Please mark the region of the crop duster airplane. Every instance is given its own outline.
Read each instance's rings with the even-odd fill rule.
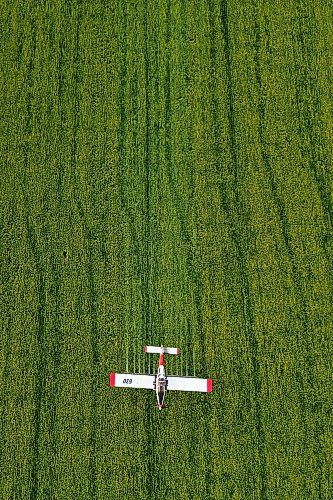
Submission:
[[[145,346],[145,353],[152,353],[159,354],[159,362],[157,374],[128,374],[110,373],[110,387],[138,388],[155,390],[157,398],[157,405],[159,409],[165,408],[164,401],[167,390],[201,392],[212,392],[212,379],[205,379],[193,377],[189,377],[167,376],[164,364],[164,354],[178,355],[180,352],[179,348],[162,347],[152,346]]]

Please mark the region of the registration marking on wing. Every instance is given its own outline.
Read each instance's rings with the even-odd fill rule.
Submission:
[[[113,387],[141,388],[148,389],[154,389],[155,375],[139,374],[132,374],[126,373],[124,374],[111,372],[110,377],[110,386]]]

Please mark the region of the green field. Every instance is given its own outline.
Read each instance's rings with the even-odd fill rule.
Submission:
[[[98,0],[82,2],[71,0],[1,0],[1,139],[0,256],[1,260],[0,397],[0,500],[156,500],[254,500],[258,499],[329,500],[333,497],[333,193],[332,153],[333,7],[324,1],[289,0],[273,2],[246,0]],[[109,371],[144,371],[155,368],[158,357],[143,355],[144,344],[179,346],[183,355],[166,359],[168,372],[214,378],[213,394],[168,393],[166,411],[156,410],[154,392],[109,389]]]

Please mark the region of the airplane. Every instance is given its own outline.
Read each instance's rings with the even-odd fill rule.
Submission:
[[[140,388],[147,389],[151,389],[155,390],[157,399],[157,406],[161,411],[165,406],[164,402],[167,390],[202,392],[212,392],[212,379],[207,379],[192,377],[167,376],[164,364],[164,354],[177,355],[181,352],[179,348],[151,346],[145,346],[144,353],[159,354],[159,362],[157,374],[133,374],[125,373],[125,374],[110,372],[110,387]]]

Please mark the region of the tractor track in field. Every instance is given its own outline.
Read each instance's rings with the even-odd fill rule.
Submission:
[[[27,237],[28,247],[34,263],[36,273],[37,295],[37,323],[36,336],[37,352],[35,393],[34,398],[34,431],[32,435],[32,453],[30,479],[30,499],[37,499],[39,492],[40,450],[41,416],[47,367],[48,338],[45,337],[46,280],[46,271],[40,261],[40,249],[37,240],[37,234],[33,224],[33,218],[30,212],[26,190],[23,182],[19,179],[19,191],[22,197],[25,214],[23,226]],[[29,138],[33,132],[32,119],[33,75],[37,40],[35,21],[32,17],[31,24],[31,48],[26,70],[25,82],[27,90],[26,95],[26,123],[22,126],[26,139],[22,146],[23,170],[23,177],[28,169],[30,150]],[[53,452],[56,452],[54,423],[55,425],[55,398],[51,403],[51,417],[49,423]],[[24,38],[20,32],[17,50],[17,67],[26,63],[22,57]],[[50,266],[55,280],[56,300],[56,315],[58,315],[58,296],[59,286],[58,275],[53,259]],[[45,227],[41,231],[41,240],[46,241]],[[58,358],[55,346],[54,357],[55,364]],[[49,472],[54,478],[54,471],[52,467]]]
[[[303,156],[308,158],[308,167],[316,184],[323,211],[327,232],[331,239],[333,239],[333,207],[330,196],[329,185],[331,181],[331,177],[328,159],[324,152],[327,147],[323,146],[323,153],[319,152],[318,144],[325,144],[322,122],[320,118],[320,108],[318,92],[319,90],[314,82],[316,71],[312,63],[312,57],[316,52],[314,45],[309,39],[306,43],[304,29],[301,25],[300,19],[298,19],[298,33],[295,39],[300,47],[301,57],[301,63],[299,67],[301,74],[299,79],[296,83],[297,90],[297,94],[300,98],[300,103],[307,109],[302,113],[298,105],[299,132],[302,139],[301,146],[306,142],[302,140],[308,135],[310,145],[309,149],[302,148]],[[322,249],[331,272],[333,269],[333,260],[326,247],[326,245],[322,245]],[[332,272],[328,274],[330,281],[330,287],[331,297],[333,297],[333,281]],[[320,171],[320,164],[324,167]],[[309,75],[314,76],[309,79]],[[299,9],[301,9],[299,0]],[[310,93],[310,99],[307,97]]]
[[[144,19],[145,41],[144,55],[145,61],[145,94],[146,108],[145,141],[145,181],[146,209],[145,218],[146,260],[146,281],[144,289],[145,291],[144,298],[146,336],[148,333],[148,340],[150,346],[152,341],[151,306],[151,263],[152,259],[151,250],[151,217],[150,196],[151,192],[150,177],[150,109],[149,86],[150,73],[149,60],[148,35],[148,2],[145,2]],[[151,406],[150,394],[146,394],[146,412],[148,424],[147,427],[147,442],[146,446],[148,461],[148,473],[146,479],[146,485],[148,498],[153,498],[155,493],[154,484],[154,478],[156,469],[155,464],[155,445],[154,418],[153,411],[156,409]],[[151,360],[149,355],[148,364],[148,373],[151,373]]]
[[[329,175],[328,160],[326,157],[322,158],[318,146],[319,143],[323,143],[323,136],[322,123],[319,116],[319,98],[317,94],[318,90],[314,83],[314,79],[308,76],[315,76],[315,69],[312,65],[312,58],[316,51],[311,39],[305,41],[307,30],[301,24],[301,14],[297,22],[298,33],[296,37],[301,52],[300,77],[296,83],[299,100],[298,107],[299,133],[302,139],[300,142],[302,151],[303,157],[308,158],[308,167],[316,183],[320,200],[322,206],[327,233],[333,238],[333,210],[327,181],[324,174]],[[321,419],[318,415],[316,419],[317,423],[314,439],[314,446],[316,450],[316,459],[319,470],[318,479],[318,499],[323,498],[322,491],[323,451],[321,440],[322,428]],[[326,245],[321,245],[330,273],[327,273],[329,282],[330,298],[333,299],[333,281],[332,276],[333,262],[327,250]],[[313,373],[313,368],[314,362],[309,354],[307,357],[308,378],[313,394],[316,394],[315,379]],[[303,409],[308,407],[308,402],[302,390],[300,395],[301,403]],[[307,133],[309,137],[310,148],[306,150],[303,146]],[[306,310],[301,314],[304,314],[305,322],[305,327],[309,323]],[[321,161],[322,161],[325,167],[324,172],[319,170]],[[310,24],[310,18],[306,16],[306,24]],[[307,344],[307,350],[311,353],[311,345]],[[300,104],[305,106],[305,110],[300,110]],[[301,6],[298,0],[298,7],[300,13],[301,11]],[[311,401],[312,405],[311,408],[315,407],[315,402]],[[310,100],[306,90],[309,90]],[[305,441],[305,449],[307,445],[307,438]],[[306,336],[306,329],[303,334]],[[314,341],[314,336],[312,333],[312,338]],[[312,32],[316,31],[313,27]]]
[[[180,227],[180,232],[186,251],[186,266],[191,277],[194,288],[193,290],[195,303],[196,319],[199,331],[198,339],[201,346],[201,351],[204,352],[203,342],[204,336],[203,325],[202,300],[202,285],[199,274],[196,268],[192,241],[186,225],[185,218],[183,213],[181,199],[175,182],[172,173],[172,150],[171,146],[172,140],[171,115],[171,84],[170,69],[171,49],[170,45],[171,41],[171,0],[167,0],[166,7],[166,73],[164,85],[165,101],[165,113],[164,117],[165,127],[165,158],[166,172],[172,198],[176,208],[176,212]],[[212,474],[211,470],[208,466],[205,470],[205,482],[207,499],[211,496]],[[210,428],[208,428],[205,437],[207,444],[207,448],[209,455],[211,448],[211,441]],[[202,358],[202,369],[207,373],[207,367],[206,358]],[[210,408],[210,401],[207,401],[207,407]],[[188,369],[188,359],[186,365],[186,372]],[[187,335],[189,334],[190,328],[187,328]],[[211,462],[210,457],[206,461]],[[193,458],[189,459],[193,462]],[[188,344],[188,338],[186,344]]]
[[[194,297],[197,323],[200,335],[199,336],[200,343],[202,346],[203,336],[203,327],[202,304],[202,284],[196,267],[192,241],[186,226],[185,218],[181,209],[181,202],[179,194],[171,172],[172,156],[169,145],[166,146],[166,172],[170,189],[174,204],[177,210],[176,212],[180,228],[180,234],[186,250],[185,252],[186,256],[186,267],[193,283],[194,287],[193,291],[194,293]],[[207,369],[205,358],[202,359],[203,365],[203,369],[206,373]],[[201,351],[204,352],[203,346]],[[187,333],[190,332],[188,328]]]
[[[258,90],[258,104],[259,126],[258,130],[263,166],[271,188],[272,199],[277,209],[278,217],[281,233],[291,269],[292,273],[295,290],[300,313],[298,317],[300,321],[303,333],[302,340],[305,344],[305,351],[302,349],[307,369],[307,381],[311,388],[312,393],[315,394],[315,381],[313,373],[314,360],[312,355],[311,338],[313,341],[313,331],[310,339],[306,333],[311,331],[311,324],[308,317],[306,301],[305,296],[302,290],[301,275],[297,266],[295,257],[290,240],[288,228],[289,224],[285,206],[281,196],[279,196],[278,191],[270,161],[266,149],[264,135],[265,105],[263,100],[261,91],[262,87],[259,53],[261,44],[257,14],[254,15],[255,45],[254,59],[255,67],[255,73]],[[310,152],[304,152],[304,156],[310,155],[310,167],[317,182],[318,189],[329,229],[331,232],[331,210],[327,209],[327,193],[322,193],[320,189],[320,182],[318,182],[314,156],[312,152],[316,150],[313,134],[310,130]],[[301,389],[299,393],[300,406],[300,410],[303,416],[303,422],[306,422],[305,414],[309,405],[305,395],[307,391],[304,387],[304,380],[296,374]],[[315,446],[317,450],[316,454],[319,470],[322,471],[322,452],[319,431],[316,432]],[[300,31],[302,49],[303,55],[305,50],[305,46],[302,32]],[[307,432],[303,444],[306,450],[309,436],[309,435]],[[298,104],[297,106],[299,113],[299,122],[303,122],[302,114]],[[310,122],[302,127],[314,129],[313,125]],[[321,499],[321,486],[319,485],[318,494]],[[325,255],[327,260],[329,259],[325,250]],[[302,90],[299,87],[298,96]],[[308,81],[305,77],[303,81]],[[327,213],[325,214],[325,206]]]
[[[255,67],[255,73],[258,90],[258,104],[259,126],[258,132],[261,152],[261,156],[265,173],[268,179],[271,189],[272,200],[277,209],[281,233],[291,269],[300,313],[299,318],[301,322],[303,333],[303,339],[308,345],[306,332],[311,331],[309,327],[309,321],[306,306],[305,296],[302,290],[301,279],[301,275],[298,269],[294,252],[292,246],[288,228],[289,224],[286,208],[281,196],[278,193],[278,187],[274,177],[273,171],[269,157],[266,151],[264,124],[265,120],[265,105],[262,96],[262,91],[261,72],[259,54],[261,42],[259,32],[259,26],[256,13],[254,17],[255,43],[254,59]],[[308,369],[308,379],[312,387],[314,379],[312,371],[313,365],[313,361],[308,353],[304,355]],[[309,346],[306,344],[306,353],[310,352]]]
[[[53,366],[52,378],[54,382],[51,390],[51,394],[49,402],[50,406],[50,417],[49,424],[50,444],[52,451],[54,457],[57,453],[57,441],[58,437],[57,422],[57,398],[59,391],[59,373],[61,361],[61,347],[63,344],[64,334],[60,326],[60,306],[61,302],[60,298],[61,288],[61,272],[59,268],[59,255],[57,251],[55,254],[51,255],[50,268],[53,282],[54,313],[56,326],[53,336],[52,352]],[[62,42],[62,31],[59,37],[57,49],[57,104],[56,104],[59,114],[59,127],[57,133],[61,142],[64,119],[64,113],[61,104],[63,93],[63,73],[62,68],[64,56],[64,50]],[[56,181],[56,204],[58,221],[62,219],[62,214],[64,183],[64,170],[63,161],[60,160],[57,168]],[[49,470],[50,478],[50,482],[53,486],[51,491],[55,491],[56,479],[56,472],[53,466]],[[61,224],[58,222],[57,229],[58,237],[60,240],[60,230]]]
[[[305,39],[307,32],[306,27],[302,26],[301,19],[305,19],[306,24],[310,24],[310,17],[300,15],[297,22],[298,33],[295,37],[296,44],[299,44],[301,55],[301,63],[299,64],[300,74],[300,79],[296,82],[297,90],[297,94],[300,98],[300,102],[306,107],[305,112],[302,113],[298,105],[299,114],[300,134],[303,136],[309,135],[310,150],[304,150],[304,156],[309,157],[308,166],[316,182],[324,214],[325,222],[329,233],[333,236],[333,206],[330,198],[329,183],[325,177],[330,177],[329,161],[326,157],[321,158],[320,152],[317,156],[318,147],[317,146],[323,138],[322,123],[319,112],[319,103],[318,88],[315,83],[316,75],[316,70],[312,65],[313,55],[317,53],[315,47],[309,36],[307,42]],[[316,166],[322,161],[324,167],[321,172]],[[297,0],[299,13],[302,11],[301,2]],[[312,26],[312,33],[316,28]],[[306,90],[311,90],[308,95]],[[331,266],[333,261],[330,261]],[[310,99],[308,98],[310,93]]]
[[[2,404],[0,406],[0,436],[3,436],[0,440],[0,463],[3,463],[3,458],[6,441],[6,435],[4,431],[5,427],[5,421],[7,417],[6,413],[6,403],[9,391],[8,379],[10,374],[9,359],[10,354],[11,338],[10,333],[12,329],[14,312],[11,301],[8,297],[9,293],[6,297],[1,292],[2,304],[2,310],[7,312],[8,318],[7,322],[3,321],[3,332],[6,332],[6,336],[2,344],[4,363],[1,382],[1,400]],[[1,278],[0,283],[1,289],[3,284],[7,285],[8,289],[9,289],[13,286],[10,271],[6,277],[6,273],[5,264],[1,263],[1,270],[0,268]],[[11,215],[7,220],[14,220],[14,214],[13,207],[10,207]],[[1,231],[0,238],[2,242],[4,239],[2,233],[5,225],[1,226]]]
[[[180,227],[180,234],[186,250],[186,267],[194,285],[194,295],[196,310],[197,322],[200,333],[200,341],[203,337],[203,322],[201,300],[202,292],[201,294],[202,286],[199,276],[195,266],[194,257],[193,244],[188,230],[186,226],[185,218],[183,214],[181,198],[172,174],[172,153],[171,144],[172,140],[171,119],[171,95],[170,58],[171,54],[170,43],[171,38],[170,9],[170,0],[167,2],[167,20],[166,41],[167,51],[166,74],[164,85],[165,97],[165,114],[164,118],[165,124],[165,149],[164,154],[165,158],[166,172],[172,198],[176,209],[176,213]],[[206,370],[206,366],[203,366],[204,370]]]
[[[140,246],[139,229],[137,229],[137,225],[128,200],[124,186],[126,186],[126,176],[128,173],[126,158],[127,154],[126,148],[127,128],[127,113],[132,113],[132,109],[128,110],[126,104],[126,81],[128,77],[127,61],[128,49],[127,37],[128,23],[128,18],[126,10],[126,2],[122,2],[122,11],[121,11],[123,22],[122,24],[123,28],[120,34],[120,50],[121,54],[120,73],[120,82],[118,99],[119,105],[119,132],[118,130],[119,143],[118,147],[119,153],[119,194],[123,220],[128,222],[128,229],[134,256],[134,269],[142,284],[144,300],[142,315],[144,324],[148,330],[147,324],[149,324],[147,315],[149,310],[150,304],[144,291],[147,284],[146,278],[143,275],[142,268],[147,265],[147,259],[142,265],[141,260],[142,249]],[[130,340],[128,336],[128,325],[125,325],[126,335],[125,341],[127,350],[130,346]],[[137,136],[136,130],[134,126],[134,143]],[[134,111],[138,115],[137,105]],[[147,172],[144,180],[147,184]],[[146,213],[144,218],[148,219]],[[145,186],[146,191],[148,186]],[[129,362],[127,357],[126,362]]]
[[[63,74],[63,70],[62,70],[64,59],[64,50],[62,38],[63,34],[62,31],[59,36],[59,40],[57,62],[57,102],[58,110],[60,117],[60,125],[58,133],[61,140],[62,136],[63,124],[65,123],[64,112],[61,104],[64,93]],[[63,203],[64,177],[64,168],[63,163],[64,162],[60,161],[58,166],[57,173],[57,195],[58,199],[59,215],[60,213],[60,209]]]
[[[46,302],[45,279],[45,274],[39,258],[38,246],[35,231],[29,220],[29,211],[26,198],[24,204],[26,213],[25,222],[25,226],[29,247],[35,264],[37,284],[37,319],[36,340],[38,352],[37,369],[37,374],[35,386],[35,396],[34,423],[35,427],[32,442],[33,456],[32,454],[31,477],[31,482],[30,499],[33,500],[38,497],[38,489],[39,485],[38,481],[39,467],[39,445],[41,430],[41,411],[43,394],[45,386],[46,355],[45,334],[45,310]]]
[[[231,65],[230,39],[228,21],[228,7],[227,0],[220,2],[220,18],[223,41],[223,53],[226,64],[227,117],[229,132],[229,149],[232,165],[232,176],[234,185],[235,201],[229,198],[227,191],[227,186],[223,186],[222,178],[220,185],[220,200],[222,209],[225,213],[230,235],[234,245],[241,289],[239,291],[240,299],[243,305],[243,320],[247,334],[252,366],[252,373],[255,401],[254,411],[260,474],[260,495],[262,499],[267,498],[267,470],[263,427],[260,404],[261,384],[258,357],[258,344],[253,327],[254,323],[250,295],[249,279],[244,264],[245,259],[241,240],[236,229],[237,221],[241,221],[241,209],[238,191],[238,164],[234,117],[234,94]],[[217,168],[223,168],[219,162],[222,157],[222,151],[218,140],[219,135],[217,114],[218,106],[216,98],[215,79],[212,75],[212,109],[214,125],[214,131]],[[213,27],[212,5],[210,1],[211,45],[211,66],[212,74],[217,66],[217,46]]]
[[[171,194],[173,198],[174,204],[177,210],[177,216],[180,226],[181,232],[181,236],[185,244],[187,257],[187,267],[189,271],[196,288],[196,292],[198,289],[198,276],[193,264],[193,250],[192,252],[193,245],[188,231],[186,227],[185,218],[181,209],[181,201],[172,173],[172,161],[171,138],[171,100],[170,77],[170,51],[167,53],[166,76],[164,84],[165,96],[165,114],[164,118],[165,124],[165,150],[164,154],[165,156],[166,172]],[[170,42],[170,26],[168,26],[167,33],[167,46]],[[169,18],[170,16],[170,6],[168,2],[169,8]]]
[[[5,342],[3,344],[4,360],[4,365],[2,377],[1,398],[2,402],[4,403],[6,400],[8,389],[8,383],[7,385],[10,370],[9,369],[9,362],[10,344],[11,346],[9,331],[11,330],[11,326],[13,322],[13,315],[11,314],[7,324],[7,334]],[[0,435],[4,436],[4,429],[6,406],[2,403],[0,410]],[[0,440],[0,463],[2,463],[2,459],[5,442],[5,436]],[[9,311],[11,307],[7,306],[5,310]]]
[[[299,69],[301,74],[296,84],[296,90],[302,104],[305,108],[305,112],[302,113],[299,105],[297,105],[299,125],[299,133],[302,139],[300,142],[303,157],[308,158],[308,168],[317,186],[319,198],[321,202],[326,230],[321,247],[330,271],[327,275],[329,282],[331,302],[333,302],[333,262],[332,253],[327,247],[327,242],[333,242],[333,207],[330,195],[329,185],[333,178],[330,173],[329,160],[325,152],[326,148],[323,130],[323,125],[320,115],[320,98],[318,95],[319,89],[314,82],[315,81],[316,69],[312,63],[312,56],[317,53],[313,42],[305,41],[305,35],[306,31],[301,24],[301,20],[298,19],[297,25],[298,31],[294,41],[300,46],[301,62]],[[307,135],[311,147],[307,149],[301,146],[306,142]],[[318,149],[318,144],[323,144],[322,152]],[[299,10],[301,11],[300,1],[298,1]],[[307,90],[309,90],[310,99],[308,99]],[[313,25],[312,32],[316,29]],[[312,78],[307,77],[312,74]]]
[[[50,439],[50,445],[54,456],[56,456],[57,450],[57,437],[58,435],[56,426],[57,412],[57,406],[56,401],[58,393],[58,387],[60,363],[61,354],[60,353],[63,337],[62,331],[59,327],[60,321],[60,299],[59,301],[61,287],[60,285],[61,281],[59,277],[59,269],[57,265],[58,259],[55,255],[51,260],[50,269],[51,267],[51,275],[54,281],[53,295],[54,299],[54,313],[56,324],[53,335],[54,343],[52,346],[52,357],[54,365],[52,376],[54,383],[49,401],[50,409],[49,429]],[[56,476],[54,467],[50,467],[49,471],[50,475],[50,483],[54,486],[56,483]]]
[[[86,213],[82,205],[79,191],[74,199],[80,219],[86,245],[86,256],[87,260],[86,269],[86,273],[88,281],[88,292],[90,312],[91,328],[92,377],[91,378],[91,431],[89,441],[90,454],[89,455],[89,495],[91,499],[97,498],[96,430],[97,428],[97,372],[99,364],[99,356],[97,344],[98,328],[97,318],[96,295],[93,260],[92,233],[87,221]],[[77,191],[79,183],[76,172],[78,145],[77,144],[77,134],[79,126],[80,100],[79,92],[80,80],[78,69],[80,61],[80,52],[79,43],[81,18],[82,14],[80,6],[78,4],[76,18],[75,37],[73,55],[73,91],[74,89],[73,110],[74,116],[73,118],[71,156],[71,165],[75,188]]]
[[[41,413],[42,401],[45,383],[46,356],[45,335],[45,307],[46,303],[45,276],[44,270],[39,257],[37,238],[34,228],[29,219],[29,207],[24,187],[21,183],[24,208],[25,208],[25,229],[28,243],[35,267],[36,273],[37,297],[37,317],[36,342],[38,355],[36,357],[36,376],[34,400],[34,430],[32,440],[32,455],[30,473],[30,500],[35,500],[38,495],[38,490],[39,484],[38,480],[39,468],[39,445],[41,430]],[[26,138],[31,136],[32,132],[32,100],[33,74],[37,40],[36,27],[36,21],[31,16],[31,44],[30,55],[26,73],[26,88],[28,89],[26,99],[26,122],[24,126]],[[24,172],[28,171],[28,163],[30,148],[27,139],[22,148],[23,156]]]
[[[145,229],[146,251],[146,275],[145,314],[145,319],[146,331],[148,335],[148,341],[149,345],[152,345],[151,303],[151,267],[152,263],[151,246],[151,219],[150,194],[151,190],[150,181],[150,110],[149,87],[149,68],[148,45],[148,32],[147,28],[148,18],[147,5],[146,3],[145,12],[145,94],[145,103],[146,101],[145,116],[146,125],[145,130],[145,197],[146,201],[145,214]],[[148,373],[151,373],[151,361],[149,356],[148,365]]]

